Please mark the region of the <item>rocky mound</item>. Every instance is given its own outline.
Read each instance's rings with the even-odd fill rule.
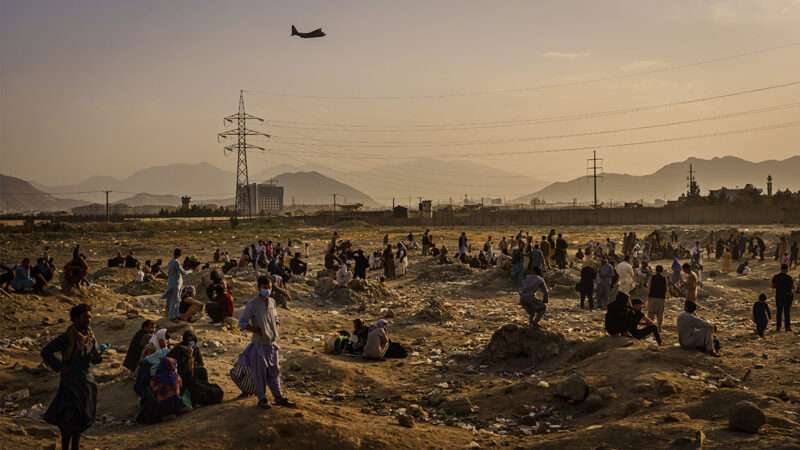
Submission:
[[[453,314],[449,305],[441,299],[431,299],[426,302],[420,311],[413,317],[418,320],[432,322],[445,322],[453,319]]]
[[[436,265],[432,265],[423,269],[421,273],[417,276],[416,281],[425,283],[434,282],[444,282],[461,281],[472,277],[477,271],[461,263],[453,263],[455,264]]]
[[[346,286],[340,286],[331,278],[325,277],[317,280],[317,284],[315,290],[316,294],[337,304],[345,305],[349,305],[373,303],[381,303],[398,300],[398,298],[395,292],[380,282],[370,280],[356,279],[351,280]]]
[[[534,362],[541,362],[560,355],[568,348],[568,342],[561,333],[551,331],[538,327],[526,327],[515,324],[506,324],[493,334],[488,345],[480,355],[481,359],[492,362],[502,361],[521,358],[526,358]]]

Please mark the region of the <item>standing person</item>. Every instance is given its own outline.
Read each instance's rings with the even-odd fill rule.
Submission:
[[[768,304],[766,303],[767,297],[763,292],[759,297],[757,302],[754,303],[752,312],[753,314],[753,321],[756,326],[756,333],[762,338],[764,338],[764,333],[768,325],[769,320],[771,317],[771,313]]]
[[[534,245],[533,249],[530,250],[529,260],[530,264],[529,271],[531,272],[538,267],[540,273],[544,271],[546,264],[546,258],[544,254],[539,245]]]
[[[239,320],[240,329],[252,332],[251,343],[244,349],[237,363],[248,367],[253,377],[259,407],[266,409],[271,407],[265,392],[266,386],[270,389],[277,405],[291,407],[296,405],[286,398],[281,387],[279,360],[278,356],[279,348],[277,344],[279,339],[278,328],[278,321],[275,300],[270,297],[272,286],[270,277],[261,275],[257,279],[258,294],[248,302]]]
[[[468,253],[468,239],[465,232],[461,232],[458,241],[458,254],[455,256],[460,259],[460,258]]]
[[[663,273],[663,267],[660,265],[656,265],[656,273],[651,277],[649,290],[647,312],[650,319],[655,321],[660,332],[662,327],[666,296],[667,292],[667,280]]]
[[[89,428],[95,420],[97,400],[97,385],[90,368],[91,364],[101,363],[101,352],[104,348],[98,349],[91,327],[91,305],[80,304],[70,309],[70,318],[72,325],[62,334],[47,344],[41,351],[41,356],[45,364],[54,371],[59,372],[61,377],[57,393],[43,417],[47,423],[58,426],[61,433],[61,450],[79,450],[81,434]],[[56,357],[55,353],[61,353],[61,359]]]
[[[798,247],[798,245],[797,241],[793,241],[791,246],[790,249],[790,259],[789,263],[790,265],[790,269],[797,267],[798,263],[798,258],[800,251],[800,247]]]
[[[591,264],[584,263],[580,273],[580,281],[578,285],[580,296],[580,308],[584,310],[585,300],[588,300],[589,311],[594,308],[594,288],[595,280],[597,276],[597,272]]]
[[[686,275],[686,281],[685,285],[686,291],[686,301],[689,301],[695,303],[697,302],[698,292],[699,279],[696,273],[692,269],[690,263],[684,263],[682,267],[683,271]]]
[[[559,232],[556,242],[555,249],[555,255],[557,264],[560,269],[565,269],[567,262],[567,256],[568,244],[567,242]]]
[[[383,261],[384,275],[386,279],[394,279],[396,276],[396,271],[394,257],[391,246],[386,246],[382,256],[383,256]]]
[[[173,253],[173,259],[169,261],[167,268],[168,278],[167,285],[167,289],[162,298],[166,299],[167,303],[167,314],[170,321],[178,321],[180,314],[179,308],[180,306],[180,295],[183,285],[183,276],[190,273],[184,269],[179,261],[182,252],[180,248],[176,248]]]
[[[775,290],[776,306],[776,330],[780,332],[782,325],[782,320],[785,324],[785,330],[790,333],[791,329],[790,315],[794,292],[794,281],[788,273],[789,269],[787,264],[782,264],[780,273],[776,274],[772,279],[772,286]]]
[[[609,296],[610,298],[611,287],[614,276],[614,270],[606,257],[602,257],[601,264],[598,273],[596,291],[596,298],[598,307],[604,309],[608,306],[610,301]]]
[[[401,276],[405,276],[407,271],[408,265],[408,254],[406,246],[402,242],[398,242],[397,247],[396,255],[395,257],[397,262],[396,266],[398,274]]]
[[[529,275],[523,280],[520,292],[520,304],[529,315],[529,326],[533,327],[538,325],[539,322],[545,314],[549,297],[549,291],[545,281],[541,276],[541,272],[538,268],[534,268],[533,273]],[[537,291],[541,291],[543,299],[539,300],[535,295]]]
[[[634,270],[630,262],[630,256],[625,254],[624,260],[617,264],[615,269],[618,276],[618,291],[624,293],[630,298],[631,293],[636,286],[636,279]]]
[[[724,246],[723,249],[721,273],[729,273],[731,270],[732,260],[732,256],[727,246]]]
[[[546,236],[542,236],[539,246],[544,259],[544,269],[550,269],[550,260],[553,247],[551,243]]]

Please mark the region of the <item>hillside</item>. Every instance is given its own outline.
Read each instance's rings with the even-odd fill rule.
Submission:
[[[181,203],[180,197],[172,195],[158,195],[146,193],[140,193],[131,197],[125,198],[114,203],[125,204],[132,207],[141,206],[179,206]]]
[[[598,196],[601,201],[630,201],[662,199],[674,199],[686,191],[687,179],[690,163],[693,167],[700,187],[704,195],[711,189],[717,189],[722,186],[732,188],[750,183],[766,190],[766,179],[769,174],[773,176],[775,190],[788,188],[794,191],[800,189],[800,181],[796,176],[800,168],[800,155],[780,161],[772,160],[757,162],[752,162],[739,158],[729,156],[705,160],[693,158],[667,165],[652,174],[639,176],[623,174],[607,173],[598,184]],[[515,199],[515,203],[528,203],[534,197],[551,202],[571,202],[574,198],[581,202],[588,202],[592,200],[592,184],[585,176],[565,182],[556,182],[538,191]]]
[[[341,203],[361,203],[369,207],[374,207],[378,204],[368,195],[348,185],[323,175],[317,171],[305,172],[284,173],[273,177],[276,184],[284,187],[284,201],[285,205],[298,204],[331,204],[333,200],[332,194],[337,194],[337,201]]]
[[[36,188],[28,182],[18,178],[4,175],[0,175],[0,212],[27,212],[67,210],[71,208],[85,204],[85,202],[73,200],[68,200],[57,198]]]

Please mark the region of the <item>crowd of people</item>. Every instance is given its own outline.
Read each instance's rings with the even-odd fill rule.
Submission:
[[[370,271],[377,271],[380,282],[404,276],[408,270],[410,249],[441,264],[464,264],[477,268],[498,267],[504,269],[519,287],[519,302],[533,328],[545,318],[550,295],[548,272],[572,268],[581,275],[575,287],[580,308],[604,310],[604,328],[607,334],[642,340],[651,338],[661,346],[666,302],[669,296],[683,299],[683,309],[675,318],[679,346],[719,357],[721,348],[715,325],[699,315],[699,290],[702,284],[704,258],[740,260],[748,251],[753,258],[764,258],[766,245],[760,236],[740,234],[723,239],[711,235],[704,246],[699,240],[688,251],[681,246],[674,231],[667,240],[655,232],[640,240],[633,232],[624,234],[620,247],[613,238],[576,245],[571,257],[567,237],[553,229],[538,238],[521,230],[516,236],[501,237],[498,243],[489,235],[476,252],[466,232],[459,234],[452,261],[445,242],[437,242],[429,229],[422,233],[420,246],[412,233],[394,244],[386,234],[381,248],[368,253],[333,233],[324,254],[323,267],[341,285],[347,285],[354,279],[368,279]],[[251,333],[251,340],[236,361],[229,375],[245,397],[256,396],[258,407],[294,406],[282,388],[279,361],[279,324],[275,296],[277,288],[309,274],[308,244],[298,253],[291,240],[285,245],[264,240],[246,248],[233,266],[225,251],[215,250],[212,263],[202,264],[194,257],[183,258],[179,247],[164,268],[161,261],[140,263],[130,251],[125,257],[119,251],[107,265],[137,270],[137,281],[146,282],[147,277],[166,279],[165,302],[166,318],[178,322],[195,322],[204,312],[212,324],[234,317],[234,298],[224,276],[234,270],[253,268],[257,275],[254,297],[248,301],[235,323],[241,331]],[[209,380],[197,335],[187,330],[174,341],[167,328],[158,328],[153,321],[145,320],[132,338],[123,364],[131,373],[140,402],[137,422],[148,424],[222,401],[223,389]],[[63,448],[78,448],[81,435],[94,421],[98,390],[89,366],[99,363],[108,345],[98,345],[91,326],[91,306],[81,303],[70,311],[71,326],[41,350],[43,362],[62,376],[58,391],[44,418],[61,429]],[[326,340],[326,349],[333,353],[344,353],[374,360],[406,357],[407,349],[390,339],[388,320],[380,319],[369,325],[357,318],[351,331],[342,331]],[[791,331],[791,307],[797,287],[789,271],[796,266],[797,244],[784,237],[777,242],[774,256],[782,270],[773,277],[776,330]],[[45,290],[58,271],[46,248],[33,266],[27,258],[15,267],[3,266],[3,287],[18,292]],[[74,247],[72,257],[63,267],[62,287],[73,289],[86,285],[89,266],[78,245]],[[773,317],[766,293],[762,293],[752,307],[752,319],[757,335],[763,337]],[[211,268],[203,302],[194,286],[184,284],[184,277],[198,268]],[[664,255],[673,261],[669,267],[649,264]]]

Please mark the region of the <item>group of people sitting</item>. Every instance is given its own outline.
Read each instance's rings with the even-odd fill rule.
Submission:
[[[389,243],[389,236],[385,235],[383,240],[384,244],[383,250],[376,251],[367,256],[362,248],[354,249],[350,241],[338,241],[338,233],[334,233],[324,257],[324,264],[325,270],[336,273],[337,284],[343,285],[353,278],[366,279],[369,270],[383,270],[382,280],[393,279],[407,274],[409,262],[408,248],[404,242],[399,242],[394,246]]]
[[[36,259],[36,263],[32,264],[30,258],[23,258],[20,263],[12,267],[0,263],[0,287],[6,290],[12,290],[19,293],[31,292],[42,293],[50,286],[57,273],[57,269],[53,258],[49,254],[49,249],[45,248],[44,254]],[[85,256],[80,253],[80,246],[74,246],[72,259],[65,264],[63,268],[62,290],[67,293],[73,288],[77,288],[82,285],[87,285],[88,266]]]
[[[183,333],[181,340],[174,345],[170,342],[171,338],[167,329],[160,329],[156,332],[154,322],[147,320],[142,323],[141,328],[132,338],[123,365],[129,370],[135,380],[134,389],[140,399],[140,409],[136,418],[137,422],[147,424],[157,423],[166,417],[180,415],[192,410],[192,408],[220,403],[223,398],[223,391],[218,385],[210,383],[196,335],[188,330]]]
[[[353,324],[353,332],[343,330],[336,334],[325,337],[325,348],[327,353],[357,355],[369,360],[379,360],[397,358],[405,358],[409,352],[403,345],[390,340],[388,330],[389,322],[385,319],[379,319],[372,325],[366,325],[362,319],[354,319]]]

